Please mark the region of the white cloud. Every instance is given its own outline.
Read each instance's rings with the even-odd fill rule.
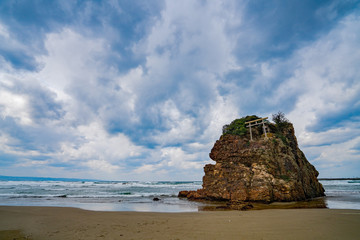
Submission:
[[[48,161],[34,160],[30,160],[26,159],[24,160],[18,164],[16,164],[16,167],[38,167],[45,166],[50,162]]]
[[[27,64],[32,65],[31,60],[32,55],[41,52],[40,46],[35,42],[31,42],[31,44],[27,41],[23,42],[17,38],[17,33],[15,29],[12,29],[11,25],[7,25],[3,22],[0,21],[0,48],[1,52],[0,57],[0,69],[4,69],[4,64],[10,67],[14,62],[3,62],[2,59],[8,57],[7,55],[10,53],[10,58],[14,57],[17,58],[24,58],[19,60],[19,59],[15,60],[15,64],[18,60],[19,62],[23,61]]]
[[[236,63],[233,53],[237,32],[230,30],[241,24],[241,12],[233,7],[234,2],[203,2],[183,1],[179,2],[167,1],[166,7],[146,38],[139,42],[133,50],[139,54],[146,56],[146,62],[143,67],[138,67],[131,70],[123,84],[125,89],[131,88],[131,92],[137,96],[138,109],[142,109],[141,105],[145,104],[144,111],[140,113],[155,124],[160,124],[153,138],[157,142],[163,144],[183,143],[195,138],[205,139],[209,135],[209,131],[215,131],[217,136],[223,124],[227,123],[237,116],[238,110],[231,100],[221,96],[217,89],[223,83],[221,79],[222,75],[231,70],[242,68]],[[205,130],[213,127],[217,130]]]
[[[147,163],[145,163],[138,167],[132,172],[135,174],[142,174],[138,176],[144,179],[157,180],[170,179],[177,180],[186,179],[194,179],[192,180],[200,179],[203,174],[201,170],[204,165],[208,161],[201,161],[204,157],[202,151],[196,151],[195,153],[186,151],[181,147],[161,147],[163,148],[158,148],[152,151],[149,159],[147,159]]]
[[[320,156],[312,160],[321,167],[334,161],[343,162],[348,161],[359,155],[352,155],[350,149],[354,143],[360,140],[353,135],[358,134],[358,127],[349,121],[347,112],[342,115],[342,111],[347,111],[352,108],[357,109],[356,105],[360,96],[360,82],[355,80],[360,78],[360,33],[359,17],[351,15],[343,20],[340,24],[326,35],[321,37],[315,42],[299,50],[294,57],[293,62],[298,64],[293,77],[286,82],[280,87],[278,92],[279,96],[283,96],[296,90],[301,93],[298,97],[295,107],[288,115],[288,118],[293,121],[296,128],[300,145],[304,145],[311,155],[318,155]],[[343,126],[336,126],[332,121],[343,121]],[[330,173],[330,169],[324,167],[323,176]],[[314,145],[329,144],[333,143],[328,146],[308,147]],[[335,118],[336,119],[329,122],[330,125],[326,125],[328,118]],[[321,126],[314,132],[313,126]]]
[[[7,27],[0,22],[0,36],[4,37],[5,38],[9,38],[10,35],[7,29]]]
[[[42,66],[41,70],[34,74],[34,78],[39,79],[44,86],[56,93],[57,99],[61,101],[66,112],[65,120],[74,124],[86,124],[91,122],[100,120],[109,125],[115,121],[123,123],[121,124],[138,121],[136,114],[135,116],[136,94],[131,84],[134,74],[138,74],[134,69],[135,73],[130,72],[128,76],[121,77],[116,69],[115,63],[109,60],[118,54],[112,52],[109,44],[104,38],[92,38],[84,36],[70,28],[65,28],[58,32],[48,34],[45,40],[46,55],[41,55],[36,58]]]
[[[141,166],[134,170],[134,173],[139,174],[147,173],[152,172],[154,172],[159,166],[160,165],[150,164],[145,164]]]
[[[197,140],[204,144],[204,151],[209,151],[216,140],[221,136],[222,132],[222,127],[226,124],[228,124],[235,119],[241,117],[240,112],[240,108],[236,105],[235,101],[231,95],[227,96],[220,96],[218,95],[214,101],[210,104],[208,108],[204,108],[200,115],[199,120],[203,121],[201,125],[203,129],[202,134],[196,138]]]
[[[132,114],[130,119],[134,122],[138,122],[139,120],[138,116],[135,114],[137,101],[138,101],[137,92],[137,87],[142,85],[141,84],[143,83],[144,79],[144,74],[143,69],[140,65],[136,68],[132,69],[125,75],[117,78],[117,82],[122,91],[122,94],[126,96],[126,102],[129,110]]]
[[[48,54],[38,56],[37,60],[42,67],[36,77],[41,80],[43,84],[57,93],[59,97],[66,100],[70,98],[68,91],[71,85],[86,85],[91,86],[102,73],[106,72],[104,68],[105,66],[101,63],[109,51],[104,40],[87,38],[69,28],[65,28],[58,32],[48,34],[45,40],[45,48]]]
[[[84,163],[84,165],[94,170],[107,173],[112,173],[120,168],[118,167],[120,166],[113,165],[108,162],[104,160],[89,160]]]
[[[193,139],[196,132],[195,119],[185,114],[181,113],[175,104],[171,99],[162,103],[155,107],[154,111],[159,114],[163,122],[163,126],[167,129],[164,131],[158,131],[155,136],[152,137],[156,142],[162,145],[178,143],[183,143],[192,139]]]
[[[228,5],[233,3],[209,2],[203,3],[191,1],[166,1],[166,8],[162,13],[161,18],[154,27],[146,42],[146,50],[148,57],[147,67],[152,68],[158,66],[160,70],[165,68],[159,66],[180,67],[186,66],[188,70],[194,67],[199,69],[203,68],[210,72],[221,73],[227,70],[229,65],[233,65],[234,60],[231,56],[231,51],[234,46],[227,31],[227,27],[239,24],[239,21],[241,13],[237,12],[236,15]],[[172,62],[179,64],[181,66],[171,65]]]
[[[194,102],[206,102],[211,95],[204,99],[198,98],[206,93],[215,91],[213,80],[215,76],[220,76],[229,70],[238,67],[233,56],[232,51],[234,48],[234,40],[237,35],[228,30],[229,27],[240,23],[235,19],[240,19],[238,11],[235,18],[235,10],[224,5],[231,5],[231,3],[209,2],[202,3],[191,1],[167,1],[166,6],[157,22],[153,26],[149,35],[135,46],[134,50],[137,54],[142,55],[146,58],[144,79],[137,87],[139,89],[138,93],[144,97],[139,100],[147,101],[151,98],[163,97],[169,95],[173,98],[179,97],[183,101],[187,101],[183,106],[187,110],[194,107]],[[178,99],[176,105],[181,105]]]
[[[32,120],[30,116],[29,109],[29,105],[26,96],[12,93],[7,91],[3,90],[0,89],[0,106],[1,116],[3,119],[7,117],[11,117],[19,121],[19,123],[24,125],[28,125],[32,124]]]
[[[355,80],[360,78],[359,64],[360,60],[360,51],[359,47],[360,37],[360,33],[359,17],[350,16],[345,19],[333,30],[327,35],[322,37],[317,41],[309,46],[300,50],[295,57],[298,62],[299,66],[295,72],[295,76],[281,86],[280,90],[285,92],[287,88],[294,89],[303,89],[303,94],[300,95],[294,110],[289,115],[293,120],[300,131],[300,135],[306,132],[306,127],[313,123],[321,119],[317,119],[327,114],[336,113],[349,106],[350,102],[359,97],[360,89],[360,82]]]
[[[346,127],[342,127],[330,129],[326,131],[314,132],[312,132],[306,131],[306,133],[302,135],[301,142],[302,145],[306,147],[310,146],[327,145],[332,143],[336,144],[344,142],[354,138],[360,135],[360,133],[359,124],[347,124],[347,126]]]
[[[187,153],[179,147],[168,147],[166,148],[162,148],[161,151],[161,159],[163,159],[163,164],[169,167],[174,167],[178,169],[186,169],[195,168],[199,169],[203,167],[203,162],[195,162],[198,156],[196,153]]]
[[[36,58],[41,66],[36,72],[23,70],[19,71],[8,65],[2,65],[0,85],[0,106],[2,118],[10,117],[17,120],[21,124],[31,125],[31,128],[24,128],[22,134],[25,136],[14,136],[10,138],[5,131],[0,131],[1,140],[5,145],[1,150],[14,156],[19,156],[17,167],[33,167],[41,164],[50,168],[52,163],[58,165],[60,169],[67,164],[77,169],[83,167],[108,173],[120,170],[129,163],[129,159],[139,157],[144,151],[143,147],[136,146],[124,133],[109,133],[102,127],[107,125],[110,118],[122,117],[129,121],[132,116],[127,114],[135,110],[135,99],[127,102],[128,96],[132,96],[131,89],[122,86],[117,90],[118,84],[123,82],[117,73],[107,61],[107,57],[112,55],[105,40],[88,38],[69,28],[65,28],[59,32],[48,34],[45,40],[46,55],[37,55]],[[39,122],[35,115],[34,107],[38,107],[41,101],[53,101],[49,104],[59,100],[65,114],[61,119],[53,119],[46,115],[38,117],[45,117],[46,121]],[[36,150],[28,150],[22,147],[24,137],[34,138],[32,145]],[[59,146],[46,153],[47,144],[53,144]],[[48,99],[39,99],[40,94],[47,94]],[[41,158],[46,157],[47,160],[38,160],[26,159],[29,158]],[[99,173],[92,173],[98,176],[105,177]],[[39,114],[46,114],[41,108]],[[55,143],[45,142],[47,138]],[[51,139],[52,135],[59,139]],[[52,91],[57,94],[49,95]],[[46,134],[50,136],[41,137]],[[35,133],[40,132],[40,136]],[[20,126],[11,126],[15,128]],[[54,106],[49,109],[53,110]]]
[[[359,173],[357,168],[359,164],[359,152],[356,148],[360,142],[360,136],[355,138],[351,139],[341,142],[329,144],[330,145],[311,147],[305,147],[304,151],[316,157],[312,161],[317,167],[320,173],[320,177],[343,177],[346,172],[346,176],[353,177],[357,177]]]
[[[120,133],[111,135],[105,131],[101,124],[97,122],[94,122],[88,125],[83,125],[73,129],[79,140],[78,142],[63,142],[62,145],[60,155],[58,157],[67,161],[86,160],[93,160],[102,161],[110,162],[123,165],[123,161],[129,157],[136,157],[142,154],[144,150],[140,147],[132,143],[125,135]]]

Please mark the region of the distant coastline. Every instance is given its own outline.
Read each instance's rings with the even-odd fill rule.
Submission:
[[[360,180],[360,177],[355,177],[357,178],[318,178],[318,180]]]
[[[76,181],[74,182],[89,181],[95,181],[99,182],[103,180],[90,179],[86,179],[70,178],[60,178],[42,177],[28,177],[10,176],[6,176],[0,175],[0,181],[56,181],[71,182]]]

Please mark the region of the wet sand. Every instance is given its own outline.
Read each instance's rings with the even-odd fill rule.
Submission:
[[[90,211],[73,208],[41,207],[14,207],[0,206],[0,239],[31,239],[35,240],[50,239],[77,239],[190,239],[360,239],[360,210],[310,209],[278,209],[247,211],[220,211],[185,213],[156,213],[134,212],[106,212]]]

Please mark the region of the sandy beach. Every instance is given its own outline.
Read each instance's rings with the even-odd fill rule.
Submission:
[[[106,212],[90,211],[73,208],[49,207],[14,207],[0,206],[0,239],[32,239],[36,240],[49,239],[155,239],[360,239],[360,210],[308,209],[279,209],[248,211],[219,211],[188,213],[155,213],[133,212]]]

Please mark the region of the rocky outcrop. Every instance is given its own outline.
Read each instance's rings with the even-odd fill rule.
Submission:
[[[204,167],[205,175],[203,178],[203,188],[196,191],[183,191],[179,193],[179,197],[186,197],[190,199],[201,199],[221,201],[242,202],[263,202],[268,203],[276,201],[298,201],[317,197],[324,196],[324,189],[317,179],[318,173],[314,166],[309,163],[304,154],[299,148],[292,123],[287,123],[281,130],[276,130],[276,125],[269,123],[268,128],[273,131],[266,140],[261,133],[261,128],[255,133],[254,140],[250,141],[247,135],[243,136],[228,134],[223,135],[216,142],[210,153],[210,158],[216,162],[216,165],[208,164]]]

